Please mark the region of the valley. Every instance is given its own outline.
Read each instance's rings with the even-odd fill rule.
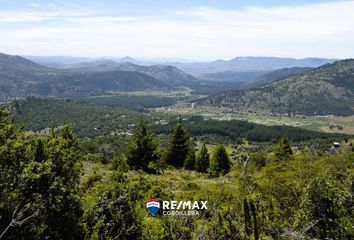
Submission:
[[[0,240],[354,240],[354,0],[218,1],[184,0],[173,1],[141,0],[118,1],[108,0],[51,0],[19,1],[2,0],[0,7]]]
[[[8,175],[0,179],[0,186],[9,191],[0,196],[7,205],[0,204],[0,213],[5,212],[6,218],[0,220],[0,231],[6,225],[18,201],[25,201],[31,214],[41,211],[42,215],[33,217],[49,230],[44,231],[35,223],[24,221],[27,228],[11,227],[8,235],[21,236],[22,232],[32,231],[40,236],[69,235],[76,239],[112,239],[116,236],[129,236],[121,239],[196,239],[200,240],[223,239],[273,239],[319,219],[316,214],[302,216],[303,212],[311,212],[329,199],[342,199],[336,205],[332,204],[328,215],[337,214],[335,220],[335,233],[323,233],[324,226],[312,226],[314,233],[305,233],[309,236],[354,236],[349,226],[352,219],[350,203],[353,179],[354,126],[353,89],[354,71],[353,60],[299,60],[259,58],[245,58],[246,65],[240,65],[240,58],[229,61],[207,64],[184,66],[185,72],[175,66],[155,65],[142,65],[110,60],[87,62],[56,62],[54,56],[49,63],[41,58],[41,65],[21,57],[2,54],[0,58],[0,165]],[[160,211],[155,217],[146,211],[147,199],[171,199],[209,202],[208,209],[194,216],[166,216]],[[74,226],[70,231],[56,230],[57,218],[66,220],[58,228]],[[113,233],[111,229],[119,229],[119,233]],[[248,226],[247,232],[240,229]],[[239,69],[246,72],[232,72]]]
[[[267,113],[261,113],[249,111],[241,112],[243,111],[233,111],[227,108],[211,107],[203,107],[194,105],[191,103],[182,102],[171,106],[160,107],[150,110],[152,111],[160,113],[174,112],[183,115],[195,115],[217,120],[229,121],[230,120],[241,120],[269,126],[291,126],[323,132],[339,133],[350,134],[350,135],[354,134],[353,130],[354,122],[354,116],[336,116],[332,115],[322,116],[308,116],[304,115],[292,116],[290,117],[286,115],[277,116]]]
[[[200,79],[173,66],[157,65],[139,65],[123,61],[133,59],[129,58],[117,62],[110,60],[100,60],[72,63],[64,65],[60,63],[54,64],[56,58],[32,58],[43,64],[60,67],[60,69],[43,66],[21,57],[0,54],[0,65],[2,70],[0,74],[0,96],[3,102],[9,102],[13,99],[23,99],[27,96],[72,99],[78,101],[106,105],[112,107],[118,106],[136,111],[162,115],[167,114],[177,114],[206,117],[221,120],[241,120],[268,125],[277,125],[294,126],[317,131],[353,134],[352,116],[354,96],[353,91],[353,64],[351,60],[339,61],[315,69],[316,64],[335,61],[310,59],[296,61],[291,59],[271,58],[236,58],[227,62],[221,62],[210,64],[214,66],[239,66],[238,62],[242,60],[243,68],[238,70],[246,70],[254,72],[226,72],[220,75],[216,72],[205,76]],[[272,69],[279,67],[294,67],[277,70]],[[309,89],[319,89],[314,92],[305,92]],[[292,82],[296,83],[296,87],[290,87]],[[268,69],[261,68],[267,63]],[[189,66],[197,66],[191,62]]]

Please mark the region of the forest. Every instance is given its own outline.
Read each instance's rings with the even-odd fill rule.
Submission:
[[[141,118],[124,147],[117,145],[112,156],[101,156],[97,143],[77,138],[69,127],[65,126],[51,130],[48,134],[28,135],[23,128],[14,122],[8,111],[0,111],[0,239],[256,239],[354,239],[353,197],[354,193],[354,140],[349,138],[341,140],[339,149],[324,147],[322,151],[308,146],[294,146],[294,142],[286,136],[279,137],[276,142],[260,146],[256,152],[248,151],[249,142],[245,139],[232,148],[226,143],[211,144],[193,141],[194,137],[181,119],[176,121],[167,138],[160,138],[152,130],[147,121]],[[192,201],[207,201],[209,207],[196,216],[175,216],[159,214],[153,216],[145,209],[148,199]]]
[[[152,127],[155,134],[168,134],[172,131],[180,116],[176,113],[167,113],[158,114],[149,112],[141,113],[129,109],[116,106],[110,106],[108,102],[103,105],[66,99],[46,99],[29,97],[27,99],[15,101],[4,106],[4,108],[11,108],[16,122],[24,125],[25,130],[37,132],[47,128],[55,128],[59,126],[69,125],[79,138],[105,136],[117,133],[117,129],[126,129],[128,132],[133,130],[132,126],[137,124],[142,116]],[[190,133],[194,136],[214,135],[225,140],[228,139],[240,141],[243,137],[251,141],[260,142],[275,141],[284,135],[288,136],[290,140],[299,142],[314,139],[322,139],[333,140],[351,137],[351,135],[339,134],[331,134],[303,129],[302,128],[287,126],[267,126],[239,120],[224,120],[206,119],[201,116],[195,115],[182,115],[183,123]],[[144,101],[149,97],[137,98],[127,98],[127,102],[132,100],[132,106],[136,107],[139,102]],[[155,103],[162,104],[164,98]],[[162,120],[167,124],[157,124]],[[113,96],[112,105],[117,99]],[[91,101],[101,101],[99,98]]]

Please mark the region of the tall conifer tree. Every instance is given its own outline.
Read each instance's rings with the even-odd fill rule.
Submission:
[[[293,154],[292,150],[290,146],[289,140],[287,136],[283,136],[278,142],[274,150],[274,154],[277,160],[286,160],[291,159],[291,158]]]
[[[180,119],[170,137],[169,145],[167,150],[166,152],[165,159],[166,163],[175,167],[180,168],[184,166],[184,163],[189,151],[190,147],[190,139],[189,134],[186,129],[182,126],[182,123]]]
[[[207,149],[205,144],[204,143],[196,159],[195,168],[196,171],[206,173],[208,170],[210,163],[210,157]]]
[[[144,121],[141,121],[138,127],[132,137],[128,145],[126,154],[127,156],[127,162],[130,168],[137,170],[141,169],[142,170],[149,173],[155,173],[159,171],[160,165],[160,157],[157,151],[157,145],[155,141],[151,130]]]
[[[195,168],[195,163],[196,159],[194,146],[191,144],[187,155],[184,163],[184,168],[188,170],[194,170]]]
[[[230,160],[225,148],[222,144],[221,144],[217,146],[215,151],[210,162],[210,167],[209,172],[210,170],[210,175],[215,177],[218,176],[219,176],[219,174],[225,175],[226,174],[230,171]]]

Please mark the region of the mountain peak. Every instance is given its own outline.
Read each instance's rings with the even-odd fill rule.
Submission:
[[[122,58],[118,61],[123,62],[135,62],[137,61],[133,58],[129,56],[126,56]]]

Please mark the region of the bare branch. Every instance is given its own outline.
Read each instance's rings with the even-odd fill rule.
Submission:
[[[12,219],[8,225],[0,235],[0,239],[4,239],[3,238],[10,228],[17,225],[19,226],[27,222],[32,218],[38,215],[39,214],[39,210],[37,210],[31,214],[29,216],[25,217],[24,216],[29,209],[31,209],[32,206],[36,204],[33,203],[27,203],[20,208],[20,206],[23,204],[19,204],[15,209],[12,215]]]

